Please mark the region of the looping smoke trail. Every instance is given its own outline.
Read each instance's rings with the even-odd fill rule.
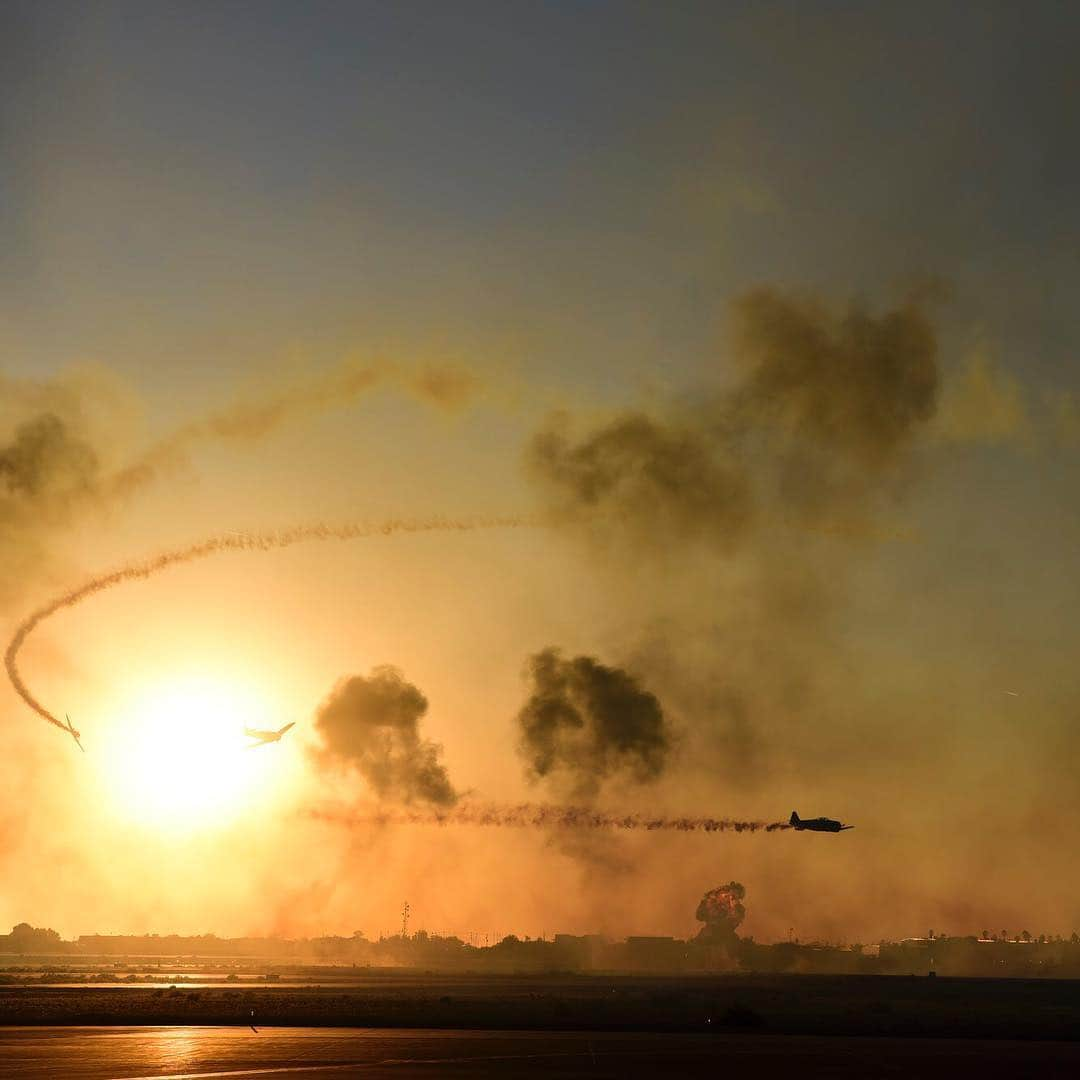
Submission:
[[[392,519],[377,523],[350,523],[342,525],[310,524],[269,532],[223,534],[134,563],[91,579],[40,607],[18,625],[5,653],[5,666],[10,682],[23,701],[43,719],[66,731],[66,726],[37,700],[21,677],[17,662],[19,652],[29,635],[43,622],[62,609],[73,607],[93,595],[129,581],[145,579],[171,567],[228,552],[270,551],[309,541],[348,540],[413,533],[481,530],[524,527],[539,524],[535,520],[522,517],[482,517],[455,519],[436,517],[425,519]]]
[[[616,814],[585,807],[527,803],[511,805],[465,803],[450,809],[411,810],[407,808],[355,812],[331,809],[310,809],[304,815],[312,819],[349,827],[396,825],[467,826],[601,830],[707,832],[773,832],[791,829],[787,821],[766,822],[706,817],[649,817],[638,813]]]

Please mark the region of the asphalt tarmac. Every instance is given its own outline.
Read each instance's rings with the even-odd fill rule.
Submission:
[[[14,1080],[61,1077],[71,1080],[161,1080],[185,1078],[331,1077],[358,1076],[369,1078],[460,1077],[494,1078],[567,1077],[595,1078],[752,1076],[756,1077],[957,1077],[1080,1076],[1080,1043],[992,1040],[716,1034],[385,1029],[267,1028],[176,1027],[0,1027],[0,1076]]]

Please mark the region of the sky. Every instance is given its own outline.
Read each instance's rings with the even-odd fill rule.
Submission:
[[[102,591],[35,628],[17,662],[36,699],[80,728],[86,753],[3,688],[0,920],[89,932],[346,933],[392,929],[405,899],[418,927],[458,933],[692,933],[699,896],[732,878],[747,886],[745,933],[865,942],[917,933],[1080,929],[1079,878],[1068,853],[1080,794],[1075,778],[1080,681],[1075,673],[1080,442],[1077,14],[1064,4],[1007,4],[265,3],[6,3],[0,17],[0,618],[9,637],[30,612],[94,575],[217,535],[361,521],[517,518],[518,528],[411,533],[215,555]],[[769,821],[824,813],[857,824],[845,834],[567,834],[556,830],[342,824],[313,812],[447,808],[473,799]],[[244,751],[242,729],[292,723],[281,743]]]

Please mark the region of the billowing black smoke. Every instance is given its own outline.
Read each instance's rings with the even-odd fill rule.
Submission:
[[[825,673],[841,661],[840,620],[856,556],[877,538],[894,534],[903,494],[922,464],[920,449],[939,398],[938,340],[922,299],[914,297],[878,312],[856,302],[839,308],[808,296],[762,286],[736,299],[730,313],[731,345],[717,355],[712,386],[664,407],[626,409],[597,420],[557,413],[535,432],[525,450],[525,466],[545,509],[591,544],[600,582],[610,587],[612,609],[626,612],[617,647],[678,720],[698,763],[715,779],[744,788],[761,782],[780,758],[773,748],[796,726],[814,725],[839,704],[824,701]],[[530,737],[539,773],[561,757]],[[540,733],[573,736],[575,720],[540,722]]]
[[[97,451],[67,420],[52,412],[41,412],[20,422],[6,444],[0,445],[0,604],[9,599],[48,561],[49,541],[55,531],[65,528],[100,496],[101,471]]]
[[[732,404],[771,428],[874,470],[888,465],[936,410],[939,382],[934,331],[922,310],[912,302],[876,317],[857,303],[838,315],[812,298],[786,294],[771,288],[758,288],[743,295],[735,304],[735,354],[744,376],[732,395]]]
[[[51,497],[67,500],[92,492],[98,471],[98,458],[92,447],[84,440],[72,433],[69,427],[56,415],[47,412],[20,424],[9,444],[0,448],[0,481],[8,497],[41,500]]]
[[[547,648],[531,657],[526,665],[531,695],[517,717],[520,733],[519,749],[531,780],[549,780],[580,800],[595,796],[607,779],[625,778],[640,782],[655,780],[663,771],[671,748],[671,733],[659,701],[630,674],[586,656],[564,659],[556,648]]]
[[[357,771],[379,798],[408,803],[418,801],[441,806],[453,805],[458,797],[441,760],[442,747],[420,735],[420,722],[429,705],[419,688],[407,682],[399,670],[389,665],[374,668],[368,677],[357,675],[341,680],[317,711],[315,725],[324,745],[317,754],[323,762]]]
[[[733,304],[733,348],[717,375],[728,375],[734,362],[735,382],[696,405],[661,417],[634,410],[621,413],[592,429],[576,434],[567,415],[558,414],[534,435],[526,451],[526,465],[551,511],[565,518],[587,521],[594,533],[605,529],[656,546],[700,540],[732,551],[760,525],[779,515],[836,529],[855,528],[878,495],[894,483],[919,430],[935,413],[939,387],[936,337],[927,316],[914,300],[877,316],[856,303],[840,313],[815,300],[762,287],[746,293]]]
[[[568,417],[559,413],[533,438],[527,450],[527,464],[532,475],[541,482],[549,500],[549,508],[561,519],[601,519],[602,526],[626,530],[643,544],[661,543],[673,534],[692,539],[700,538],[725,548],[736,547],[750,525],[753,504],[751,490],[742,469],[722,453],[711,433],[694,425],[676,425],[635,411],[621,415],[575,440]]]

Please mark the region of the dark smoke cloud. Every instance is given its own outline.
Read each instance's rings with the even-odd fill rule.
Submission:
[[[849,703],[828,698],[833,674],[844,669],[844,607],[855,557],[892,530],[907,488],[920,470],[939,396],[938,348],[925,293],[876,312],[857,302],[838,308],[811,297],[765,287],[741,295],[732,306],[730,348],[718,356],[711,387],[662,410],[631,409],[591,424],[561,414],[550,419],[528,442],[524,463],[545,506],[603,551],[597,577],[611,589],[611,604],[622,616],[611,643],[677,717],[695,761],[710,781],[747,788],[792,767],[789,747],[802,742],[801,732],[845,712]],[[827,756],[824,743],[803,748],[802,768]]]
[[[593,797],[608,778],[625,777],[641,783],[657,779],[664,769],[671,746],[671,734],[659,701],[625,671],[604,665],[586,655],[564,660],[556,649],[550,647],[532,656],[526,665],[531,695],[516,719],[520,728],[519,748],[531,779],[550,779],[566,787],[577,798]]]
[[[742,370],[742,381],[734,393],[735,407],[745,409],[752,418],[806,446],[813,446],[875,470],[887,467],[910,442],[918,428],[934,415],[939,389],[935,333],[926,315],[914,301],[876,317],[856,303],[839,315],[815,299],[790,295],[771,288],[758,288],[743,295],[734,304],[734,355]]]
[[[558,414],[529,442],[526,461],[530,474],[543,485],[552,511],[567,518],[605,516],[647,542],[674,534],[690,538],[702,537],[728,547],[736,544],[748,527],[752,510],[751,492],[744,473],[720,455],[714,440],[705,432],[664,422],[640,413],[626,413],[574,441],[567,416]]]
[[[96,483],[99,466],[97,454],[85,440],[73,434],[60,418],[52,414],[43,414],[19,425],[11,442],[0,449],[0,481],[8,498],[21,498],[43,503],[53,499],[63,510],[67,504],[92,492]]]
[[[420,736],[420,722],[429,704],[418,688],[406,681],[400,671],[388,665],[374,668],[368,677],[358,675],[342,680],[316,712],[316,728],[324,743],[318,757],[325,762],[353,768],[368,782],[379,797],[407,803],[418,800],[441,806],[451,806],[458,797],[440,760],[441,746]]]
[[[717,887],[705,893],[698,905],[695,916],[703,925],[696,938],[703,943],[721,945],[731,950],[737,942],[736,931],[745,918],[746,912],[742,902],[746,894],[745,886],[736,881],[732,881],[725,885]]]
[[[733,352],[742,378],[723,404],[726,427],[760,452],[749,464],[760,499],[767,500],[773,517],[861,538],[872,534],[869,518],[882,497],[898,489],[917,439],[936,412],[939,393],[936,335],[924,311],[913,301],[876,317],[856,303],[840,314],[811,298],[790,296],[764,287],[742,296],[734,306]]]
[[[760,287],[745,294],[733,304],[732,356],[735,381],[703,403],[662,417],[629,410],[581,434],[564,413],[555,416],[529,441],[525,466],[552,512],[659,546],[703,540],[730,552],[756,530],[753,526],[789,517],[838,531],[854,530],[877,494],[898,478],[908,452],[936,409],[939,385],[936,337],[929,319],[916,299],[877,316],[856,303],[839,312],[811,298]]]
[[[87,437],[70,421],[52,412],[43,412],[20,421],[6,443],[0,445],[0,603],[13,600],[31,579],[49,563],[52,536],[57,530],[70,526],[82,513],[103,503],[101,456]]]

